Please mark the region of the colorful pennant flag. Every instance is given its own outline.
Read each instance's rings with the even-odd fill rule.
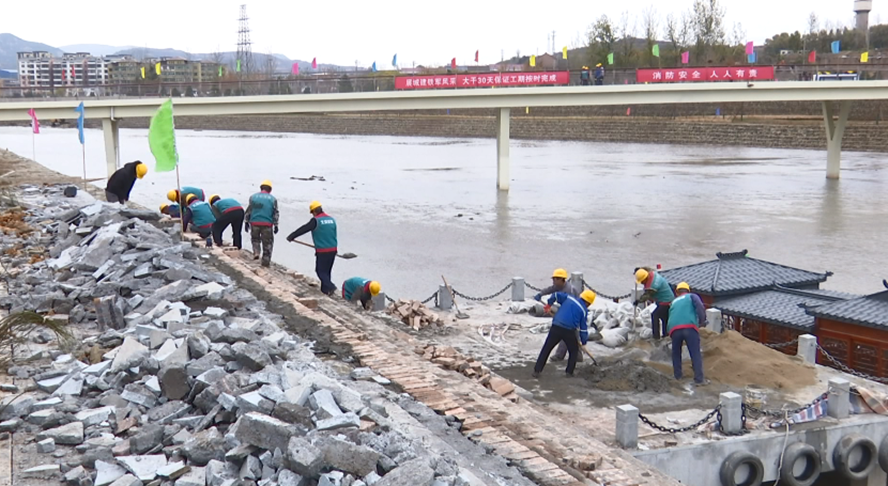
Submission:
[[[222,77],[223,75],[223,67],[221,66],[219,66],[218,71],[218,77]]]
[[[531,67],[535,67],[536,65],[536,56],[534,55],[533,54],[530,58],[529,64]]]
[[[236,61],[236,72],[240,72],[241,70],[241,60],[239,59],[237,60]]]
[[[863,52],[860,57],[860,62],[863,63],[867,63],[868,61],[868,52]]]
[[[157,75],[161,75],[161,65],[159,62],[155,64],[155,70]]]
[[[751,41],[746,43],[746,54],[749,55],[753,53],[754,53],[754,43]]]
[[[299,68],[298,61],[297,63],[293,63],[291,70],[292,74],[294,75],[298,75],[299,73]]]
[[[39,126],[39,122],[37,118],[35,110],[33,108],[29,109],[28,113],[32,121],[32,130],[34,134],[38,134],[40,133]]]
[[[85,110],[83,102],[81,102],[76,109],[75,107],[75,111],[79,113],[77,123],[79,140],[81,144],[85,143],[83,127],[84,129],[84,122]]]
[[[607,57],[607,61],[609,65],[613,65],[614,63],[614,53],[609,53]]]
[[[146,77],[146,69],[144,66],[140,68],[141,76],[142,79],[145,79]]]
[[[396,53],[393,57],[392,62],[392,66],[397,69],[398,67],[397,59],[397,55]]]
[[[474,61],[477,63],[478,61],[479,63],[479,50],[476,50],[475,55]]]
[[[456,58],[454,56],[451,61],[451,69],[456,70],[457,66]]]
[[[755,52],[754,52],[751,54],[747,55],[747,57],[748,63],[753,64],[756,62],[757,58],[757,56]]]
[[[652,48],[652,55],[659,58],[660,56],[659,44],[654,44]]]
[[[371,68],[372,72],[377,72],[376,62],[374,61],[372,64]]]
[[[627,111],[626,114],[627,116],[631,116],[631,107],[627,107]]]
[[[686,51],[681,54],[681,62],[684,64],[689,64],[689,60],[690,52],[688,51]]]
[[[156,162],[155,171],[160,172],[167,172],[175,169],[178,162],[175,137],[172,99],[168,99],[163,103],[152,117],[150,123],[148,137],[149,145],[151,152],[154,156]]]
[[[812,64],[816,62],[816,50],[813,50],[809,53],[808,58],[808,63]]]
[[[564,60],[567,60],[568,56],[568,49],[566,46],[562,48],[562,56]]]
[[[312,69],[317,69],[318,67],[318,65],[316,57],[312,59]]]
[[[831,44],[831,50],[833,54],[838,54],[840,51],[840,41],[836,40],[838,41],[833,41]]]

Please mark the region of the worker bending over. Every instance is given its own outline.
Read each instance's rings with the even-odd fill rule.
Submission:
[[[557,292],[548,299],[549,306],[556,302],[561,305],[553,318],[552,325],[534,368],[533,376],[538,377],[544,368],[551,352],[559,342],[564,342],[567,347],[569,355],[566,373],[572,377],[579,353],[580,342],[584,346],[588,339],[587,321],[588,313],[588,307],[595,301],[596,295],[592,290],[584,290],[579,298],[563,292]]]
[[[379,282],[359,277],[354,277],[344,281],[342,285],[342,297],[349,302],[360,302],[362,306],[365,310],[370,310],[372,298],[377,296],[381,290],[381,286]]]
[[[672,353],[674,376],[679,381],[682,377],[682,345],[687,344],[694,373],[694,381],[699,386],[706,386],[709,382],[704,377],[699,327],[707,325],[704,305],[698,295],[690,292],[690,286],[685,282],[681,282],[676,286],[677,297],[673,300],[669,309],[668,332],[672,340]]]
[[[316,273],[321,283],[321,292],[331,296],[336,289],[336,285],[332,283],[332,269],[337,253],[337,228],[335,220],[324,212],[320,202],[314,201],[310,203],[310,211],[313,216],[310,221],[290,234],[286,239],[291,242],[306,233],[311,232],[315,249],[316,263]]]
[[[260,192],[252,195],[249,200],[249,204],[245,214],[246,222],[244,226],[245,230],[250,232],[253,255],[254,260],[259,259],[261,253],[261,265],[265,267],[270,266],[274,243],[274,235],[279,231],[279,213],[277,199],[271,195],[272,187],[271,181],[265,179],[260,186]]]
[[[563,292],[579,298],[581,290],[576,288],[568,281],[568,272],[562,268],[557,268],[552,275],[552,285],[543,289],[533,297],[537,301],[541,301],[543,296],[552,294],[558,292]],[[552,357],[552,361],[562,361],[567,354],[568,349],[565,342],[559,343],[554,355]],[[551,306],[547,305],[544,307],[545,315],[549,315],[551,311]],[[583,362],[583,354],[578,355],[578,362]]]
[[[243,208],[239,202],[232,198],[221,199],[219,195],[212,195],[209,200],[209,203],[216,219],[212,227],[213,238],[215,245],[222,247],[223,232],[228,226],[232,227],[233,244],[237,249],[242,249],[242,235],[245,213]]]
[[[159,209],[161,213],[169,216],[173,218],[180,218],[181,216],[180,206],[177,204],[169,204],[165,203],[161,204]]]
[[[186,199],[188,195],[194,195],[199,201],[205,201],[205,194],[202,189],[190,186],[185,186],[180,189],[173,189],[167,192],[167,198],[170,202],[179,204],[182,207],[187,207]]]
[[[212,246],[211,234],[213,225],[215,221],[215,217],[210,206],[207,202],[200,200],[193,194],[189,194],[186,199],[187,205],[183,219],[183,227],[188,228],[189,224],[191,230],[207,240],[207,246]]]
[[[147,174],[148,170],[147,165],[138,160],[126,164],[112,174],[107,183],[105,194],[107,202],[112,203],[116,202],[123,204],[128,201],[136,179],[141,179]]]
[[[636,282],[643,285],[645,290],[639,301],[655,300],[657,306],[651,315],[651,322],[653,339],[658,340],[662,337],[666,337],[667,333],[667,327],[669,316],[669,307],[675,296],[667,280],[652,269],[644,267],[636,269],[635,275]]]

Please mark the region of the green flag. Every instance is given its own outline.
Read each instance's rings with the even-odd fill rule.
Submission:
[[[241,71],[241,61],[239,58],[236,62],[236,71],[239,72]]]
[[[218,76],[221,77],[223,76],[223,67],[221,66],[219,66],[218,71]]]
[[[660,57],[660,52],[658,43],[652,46],[652,55],[655,57]]]
[[[607,61],[609,65],[613,65],[614,63],[614,53],[609,53],[607,57]]]
[[[172,100],[168,99],[160,107],[151,119],[148,136],[150,149],[156,160],[155,172],[165,172],[174,170],[177,166],[178,156],[176,149]]]

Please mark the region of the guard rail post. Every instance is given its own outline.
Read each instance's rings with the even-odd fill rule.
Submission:
[[[450,310],[452,306],[453,300],[447,286],[443,285],[439,285],[438,296],[438,308],[442,310]]]
[[[711,308],[706,310],[706,317],[709,324],[710,328],[713,332],[720,333],[724,332],[723,318],[722,313],[719,309]]]
[[[631,405],[626,405],[616,406],[616,439],[619,445],[626,449],[633,449],[637,447],[638,443],[638,431],[639,409]]]
[[[735,435],[740,433],[743,425],[742,420],[743,411],[742,410],[742,398],[739,394],[732,392],[720,393],[719,399],[721,408],[721,426],[724,433],[730,435]]]
[[[577,291],[581,292],[585,290],[584,281],[584,277],[582,272],[572,272],[570,276],[570,280],[569,280],[571,284]]]
[[[810,334],[799,335],[797,349],[797,356],[801,357],[806,363],[815,364],[816,362],[817,346],[817,337]]]
[[[525,299],[525,281],[523,277],[513,277],[512,281],[511,296],[511,300],[514,302],[523,302]]]
[[[849,417],[850,407],[850,381],[840,378],[831,378],[828,383],[828,415],[833,418],[842,419]]]
[[[371,299],[372,303],[372,311],[384,311],[386,308],[386,296],[384,292],[380,292],[380,293]]]

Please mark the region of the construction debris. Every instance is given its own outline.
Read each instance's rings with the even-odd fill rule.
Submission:
[[[474,379],[487,388],[514,402],[518,400],[514,385],[510,381],[493,374],[489,368],[470,356],[466,356],[458,352],[455,348],[448,346],[437,346],[431,344],[415,348],[415,353],[445,369],[456,371],[470,378]]]
[[[435,313],[430,310],[423,304],[419,301],[413,300],[405,300],[401,299],[391,304],[388,308],[388,313],[395,317],[414,330],[418,331],[429,326],[435,326],[440,327],[444,326],[444,321]]]
[[[19,350],[15,358],[27,358],[27,365],[10,366],[7,371],[26,392],[0,399],[0,428],[25,439],[40,456],[21,475],[21,484],[131,485],[146,484],[178,486],[235,485],[286,486],[308,484],[365,486],[375,484],[465,486],[455,460],[430,453],[422,440],[405,436],[390,417],[410,416],[399,405],[408,399],[382,387],[389,381],[365,367],[344,378],[312,354],[311,344],[285,331],[281,317],[266,310],[266,305],[225,275],[201,264],[207,258],[203,250],[178,241],[179,226],[156,227],[157,214],[98,202],[80,207],[62,195],[62,186],[28,190],[29,210],[22,220],[36,230],[0,236],[0,250],[15,246],[48,248],[48,260],[32,263],[21,255],[0,252],[7,273],[8,294],[0,297],[0,308],[66,317],[54,320],[77,329],[79,339],[70,353]],[[486,377],[492,390],[505,394],[515,389],[508,381],[491,378],[489,369],[449,349],[431,356],[470,376]],[[399,302],[419,327],[440,323],[440,319],[419,303]],[[52,334],[31,337],[37,343],[54,343]]]

